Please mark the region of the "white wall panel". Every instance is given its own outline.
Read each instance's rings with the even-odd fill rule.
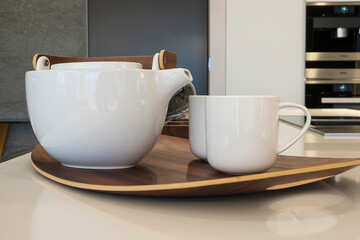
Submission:
[[[299,103],[304,103],[304,91],[305,69],[304,65],[305,57],[305,0],[226,0],[226,95],[279,95],[282,101],[289,101]]]

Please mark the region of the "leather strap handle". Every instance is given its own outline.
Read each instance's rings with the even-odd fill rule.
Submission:
[[[42,54],[39,53],[34,55],[33,60],[33,68],[36,69],[36,64],[38,59],[42,56],[44,56],[48,58],[50,62],[50,66],[53,64],[61,63],[78,62],[103,61],[119,61],[134,62],[141,63],[144,69],[152,69],[153,56],[126,56],[104,57],[67,57]],[[161,70],[166,69],[177,68],[177,54],[165,50],[161,50],[159,54],[159,65]]]

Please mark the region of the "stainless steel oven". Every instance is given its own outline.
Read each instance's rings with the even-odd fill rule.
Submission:
[[[318,2],[307,3],[306,32],[306,86],[305,103],[308,108],[347,108],[360,109],[360,2],[328,2],[324,3]]]

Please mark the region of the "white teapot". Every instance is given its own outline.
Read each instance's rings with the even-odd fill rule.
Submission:
[[[47,152],[64,166],[80,168],[107,169],[128,168],[134,166],[150,152],[161,133],[170,99],[176,91],[193,80],[189,70],[180,68],[165,70],[158,70],[158,55],[154,55],[153,70],[142,69],[141,64],[129,62],[84,62],[53,64],[50,69],[49,59],[43,56],[36,61],[36,70],[26,72],[26,99],[31,124],[38,140]]]

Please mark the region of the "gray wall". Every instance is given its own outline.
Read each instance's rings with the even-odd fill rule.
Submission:
[[[32,58],[35,53],[43,53],[64,56],[87,56],[87,0],[63,0],[59,1],[45,0],[0,0],[0,122],[11,122],[4,148],[3,157],[0,162],[8,155],[21,150],[33,148],[37,141],[29,124],[25,96],[25,91],[24,76],[26,71],[32,70]]]
[[[32,70],[32,58],[34,54],[39,53],[67,56],[87,56],[87,0],[63,0],[59,1],[45,0],[0,0],[0,121],[28,121],[25,97],[24,79],[24,75],[26,71]]]
[[[207,94],[208,90],[207,74],[208,44],[208,0],[107,0],[89,0],[89,56],[118,56],[141,55],[151,55],[164,49],[174,52],[178,54],[178,66],[188,68],[192,73],[194,80],[194,84],[198,94]]]
[[[4,150],[4,156],[20,150],[30,149],[37,143],[28,120],[25,96],[24,76],[26,71],[32,70],[32,58],[35,53],[43,53],[64,56],[88,56],[88,47],[91,56],[138,55],[151,55],[163,49],[178,53],[178,65],[190,69],[194,78],[194,84],[199,94],[207,94],[207,0],[158,0],[154,1],[144,0],[89,0],[89,47],[88,44],[88,0],[62,0],[58,1],[44,0],[0,0],[0,122],[11,122]]]

